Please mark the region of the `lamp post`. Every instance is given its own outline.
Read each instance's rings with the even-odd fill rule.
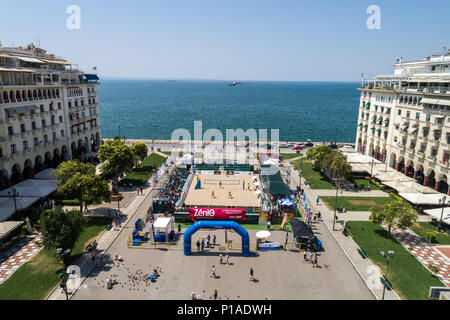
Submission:
[[[371,166],[371,172],[370,176],[372,179],[373,167],[374,163],[374,159],[372,159]]]
[[[438,231],[440,232],[441,231],[442,219],[444,211],[445,203],[447,197],[444,195],[442,199],[438,201],[441,202],[442,200],[442,209],[441,213],[440,220],[438,227]]]
[[[390,259],[392,257],[394,257],[394,251],[390,250],[389,250],[387,255],[384,251],[381,251],[380,254],[387,259],[386,265],[386,269],[384,277],[384,284],[382,296],[382,300],[384,300],[385,294],[386,285],[387,281],[388,268]]]
[[[334,210],[333,225],[333,229],[331,230],[335,231],[335,227],[336,217],[337,206],[338,196],[339,187],[338,185],[336,189],[335,206]]]
[[[17,207],[16,198],[19,197],[19,193],[17,192],[15,188],[12,187],[10,192],[9,190],[8,195],[9,193],[10,197],[13,197],[15,209],[15,212],[17,212]]]
[[[120,223],[120,200],[118,178],[118,169],[119,165],[116,165],[115,169],[116,171],[116,179],[117,195],[117,203],[118,209],[119,221]]]

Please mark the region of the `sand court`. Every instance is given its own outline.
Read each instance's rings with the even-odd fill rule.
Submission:
[[[259,195],[255,193],[256,188],[251,175],[237,175],[237,174],[228,176],[224,173],[217,175],[199,175],[195,177],[189,189],[185,202],[185,207],[194,207],[227,208],[245,208],[260,209],[260,202]],[[196,189],[199,180],[200,182],[201,189]],[[260,183],[259,178],[255,182]],[[250,184],[250,190],[247,188]],[[214,191],[214,198],[212,194]]]

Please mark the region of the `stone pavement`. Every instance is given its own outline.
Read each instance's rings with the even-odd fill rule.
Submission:
[[[9,277],[19,268],[28,261],[44,247],[39,246],[36,242],[41,240],[41,235],[40,233],[25,237],[19,240],[15,243],[13,247],[5,251],[0,251],[0,284],[4,281]]]
[[[435,275],[447,286],[450,287],[450,260],[440,253],[434,248],[430,246],[411,230],[406,230],[396,227],[392,227],[391,232],[394,238],[423,264],[423,266],[432,272],[429,268],[430,264],[440,269]],[[381,226],[388,231],[388,226],[384,224]]]
[[[372,190],[368,191],[361,191],[357,192],[345,191],[339,191],[338,195],[340,196],[349,197],[389,197],[389,194],[383,191],[379,190]],[[315,194],[319,196],[335,196],[336,194],[336,189],[315,189]]]
[[[323,222],[329,231],[333,236],[344,252],[347,257],[373,294],[379,301],[382,297],[383,286],[380,281],[381,273],[378,267],[370,262],[369,258],[363,259],[359,253],[357,252],[358,246],[351,237],[344,236],[342,232],[342,226],[337,222],[335,226],[336,231],[333,231],[334,212],[326,207],[326,205],[321,201],[319,201],[319,206],[316,207],[316,199],[317,195],[316,190],[312,189],[308,186],[302,184],[302,188],[304,189],[309,206],[314,212],[321,211]],[[295,191],[296,183],[300,181],[299,173],[293,168],[291,168],[291,189],[293,186]],[[400,300],[400,297],[396,294],[394,290],[385,290],[385,300]]]
[[[69,290],[69,297],[70,299],[95,266],[97,262],[101,263],[110,258],[105,253],[113,242],[119,235],[130,230],[126,227],[128,222],[134,217],[137,212],[145,214],[150,206],[153,198],[156,194],[159,188],[165,183],[164,179],[161,179],[155,187],[151,186],[143,189],[143,196],[136,196],[126,208],[121,209],[123,217],[120,227],[112,227],[109,231],[105,230],[97,240],[98,244],[97,251],[96,263],[92,263],[90,255],[85,254],[78,260],[77,265],[80,269],[80,276],[81,282],[75,284],[75,290]],[[60,288],[58,284],[45,300],[65,300],[66,298],[64,293]],[[171,165],[169,172],[174,168]],[[166,174],[163,178],[167,176],[167,172]]]

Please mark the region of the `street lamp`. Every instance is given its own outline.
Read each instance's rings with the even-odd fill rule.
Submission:
[[[120,220],[120,199],[119,192],[118,175],[118,169],[119,165],[116,165],[115,170],[116,168],[116,180],[117,196],[117,202],[118,208],[119,222]]]
[[[336,189],[335,206],[334,210],[333,227],[333,231],[335,231],[336,214],[337,208],[338,196],[339,186],[337,185]]]
[[[17,207],[16,198],[19,197],[19,193],[17,192],[15,188],[12,187],[10,192],[9,190],[8,194],[9,194],[11,198],[12,196],[14,200],[15,212],[17,212]]]
[[[371,172],[370,176],[372,179],[373,167],[374,163],[374,159],[372,159],[371,164]]]
[[[438,231],[440,232],[441,231],[442,219],[444,211],[445,203],[447,197],[444,195],[442,199],[439,200],[439,203],[442,202],[442,209],[441,213],[440,220],[438,227]]]
[[[385,291],[387,282],[387,278],[389,262],[391,257],[394,257],[394,251],[390,250],[389,249],[387,254],[383,251],[380,252],[381,255],[387,259],[386,265],[386,269],[384,277],[384,284],[382,296],[382,300],[384,300],[385,295]]]

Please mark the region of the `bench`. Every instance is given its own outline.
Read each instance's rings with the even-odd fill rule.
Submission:
[[[363,257],[361,258],[366,259],[367,257],[367,255],[363,249],[359,248],[358,247],[357,252]]]
[[[384,277],[380,277],[380,280],[387,289],[390,290],[392,289],[392,285],[389,280],[385,279]]]

